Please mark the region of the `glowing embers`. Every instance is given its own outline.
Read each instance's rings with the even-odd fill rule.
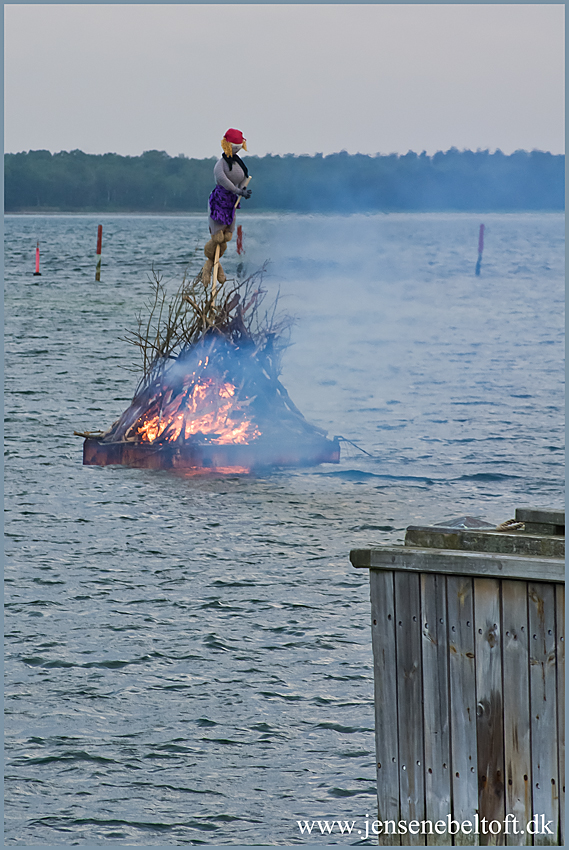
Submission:
[[[153,398],[148,408],[127,431],[125,439],[145,443],[182,443],[198,434],[213,444],[247,444],[259,437],[261,433],[247,415],[247,400],[239,400],[236,385],[226,380],[220,380],[215,376],[198,375],[194,373],[185,377],[180,387],[162,387],[162,391]]]
[[[205,467],[183,468],[171,470],[174,474],[181,478],[203,477],[218,478],[251,475],[251,469],[247,467],[231,466],[220,466],[211,468]]]

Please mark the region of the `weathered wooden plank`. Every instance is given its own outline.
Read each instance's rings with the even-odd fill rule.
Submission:
[[[497,579],[483,578],[473,580],[474,600],[476,691],[477,697],[476,713],[478,793],[478,806],[480,818],[485,818],[490,822],[495,820],[502,824],[504,820],[505,809],[504,786],[504,764],[501,636],[500,621],[500,583]],[[480,844],[487,845],[505,844],[503,831],[495,835],[490,832],[479,837]]]
[[[508,846],[532,845],[532,837],[524,828],[532,817],[531,770],[528,638],[527,583],[518,581],[502,581],[502,638],[504,720],[504,741],[506,796],[506,814],[517,818],[517,831],[525,830],[514,836],[512,827],[506,839]]]
[[[422,705],[420,578],[418,573],[395,572],[394,580],[395,594],[398,721],[399,753],[400,766],[399,779],[401,819],[407,823],[424,820],[424,777],[423,773],[424,749]],[[401,837],[401,843],[407,845],[425,845],[425,835],[414,835],[409,832]]]
[[[385,546],[380,548],[366,549],[355,549],[350,552],[350,558],[353,566],[375,569],[402,570],[421,572],[433,572],[457,575],[469,575],[493,577],[505,579],[514,578],[531,581],[564,583],[564,559],[526,557],[504,554],[468,552],[458,550],[436,549],[425,549],[407,546]]]
[[[532,783],[533,813],[543,815],[546,823],[551,822],[556,835],[538,834],[534,835],[534,845],[558,844],[559,797],[558,792],[559,783],[557,733],[556,647],[555,630],[555,586],[543,583],[529,583],[528,588],[530,685],[530,708],[532,767]]]
[[[375,731],[378,807],[378,819],[382,821],[393,821],[396,825],[400,818],[399,795],[399,763],[397,709],[396,651],[395,628],[394,581],[393,572],[381,572],[370,573],[370,588],[372,619],[372,641],[374,664]],[[379,844],[394,846],[400,843],[399,835],[381,835],[379,837]]]
[[[433,527],[409,526],[406,530],[404,545],[425,548],[450,549],[454,550],[511,554],[527,557],[565,558],[565,538],[561,536],[526,534],[521,532],[511,533],[474,529],[448,529]]]
[[[558,748],[559,782],[560,844],[564,846],[565,830],[565,648],[564,634],[565,630],[565,609],[564,586],[557,584],[555,588],[556,622],[557,666],[557,702],[558,724]]]
[[[473,820],[478,806],[476,724],[475,653],[474,639],[472,578],[459,576],[447,576],[447,587],[449,661],[452,789],[452,817],[460,823]],[[454,837],[455,845],[475,845],[479,842],[476,835],[459,833]]]
[[[451,784],[448,663],[446,577],[433,574],[421,574],[421,596],[423,684],[425,807],[425,818],[435,823],[440,820],[445,820],[451,811]],[[427,845],[449,846],[449,835],[427,834]]]
[[[524,522],[526,532],[532,533],[556,535],[565,535],[565,512],[562,510],[535,509],[529,508],[516,508],[515,517],[517,521]]]
[[[551,525],[544,523],[539,523],[525,522],[524,527],[525,531],[530,534],[548,535],[557,536],[565,536],[565,525]]]
[[[538,523],[544,524],[565,526],[565,511],[540,508],[518,507],[515,512],[515,517],[517,521]]]
[[[370,568],[371,564],[371,552],[375,550],[367,549],[352,549],[349,556],[353,567],[360,568]]]

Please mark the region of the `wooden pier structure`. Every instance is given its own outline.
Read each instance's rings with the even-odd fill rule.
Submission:
[[[563,845],[565,796],[564,761],[564,511],[516,509],[516,520],[525,524],[522,531],[498,531],[492,528],[408,527],[404,546],[381,545],[375,548],[351,550],[350,557],[353,567],[369,569],[375,697],[375,724],[379,843],[385,845]],[[471,823],[454,834],[433,830],[427,821],[449,823],[449,817],[458,824]],[[503,824],[500,833],[473,834],[483,820]],[[390,822],[426,823],[402,834],[393,834]],[[533,833],[538,828],[547,823],[552,833]],[[518,834],[513,834],[513,818],[517,818]]]

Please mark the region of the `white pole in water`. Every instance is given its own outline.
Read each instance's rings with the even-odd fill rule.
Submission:
[[[212,275],[212,306],[215,306],[215,302],[217,290],[217,278],[219,262],[220,246],[219,243],[216,247],[214,263]],[[250,175],[246,180],[243,188],[246,188],[251,179]],[[235,203],[234,210],[236,210],[241,198],[240,195]]]
[[[485,225],[481,223],[479,231],[478,252],[478,257],[475,270],[475,274],[478,276],[480,275],[480,271],[484,244],[484,235]]]

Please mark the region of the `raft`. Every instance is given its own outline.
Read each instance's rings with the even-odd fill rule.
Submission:
[[[122,441],[107,442],[91,437],[85,439],[83,447],[83,464],[100,466],[120,465],[134,468],[231,471],[245,473],[276,467],[309,467],[324,463],[340,463],[340,445],[337,436],[332,439],[316,435],[310,439],[282,441],[277,445],[272,441],[261,438],[250,444],[232,444],[218,445],[198,441],[186,442],[182,445],[171,444],[148,444]]]

